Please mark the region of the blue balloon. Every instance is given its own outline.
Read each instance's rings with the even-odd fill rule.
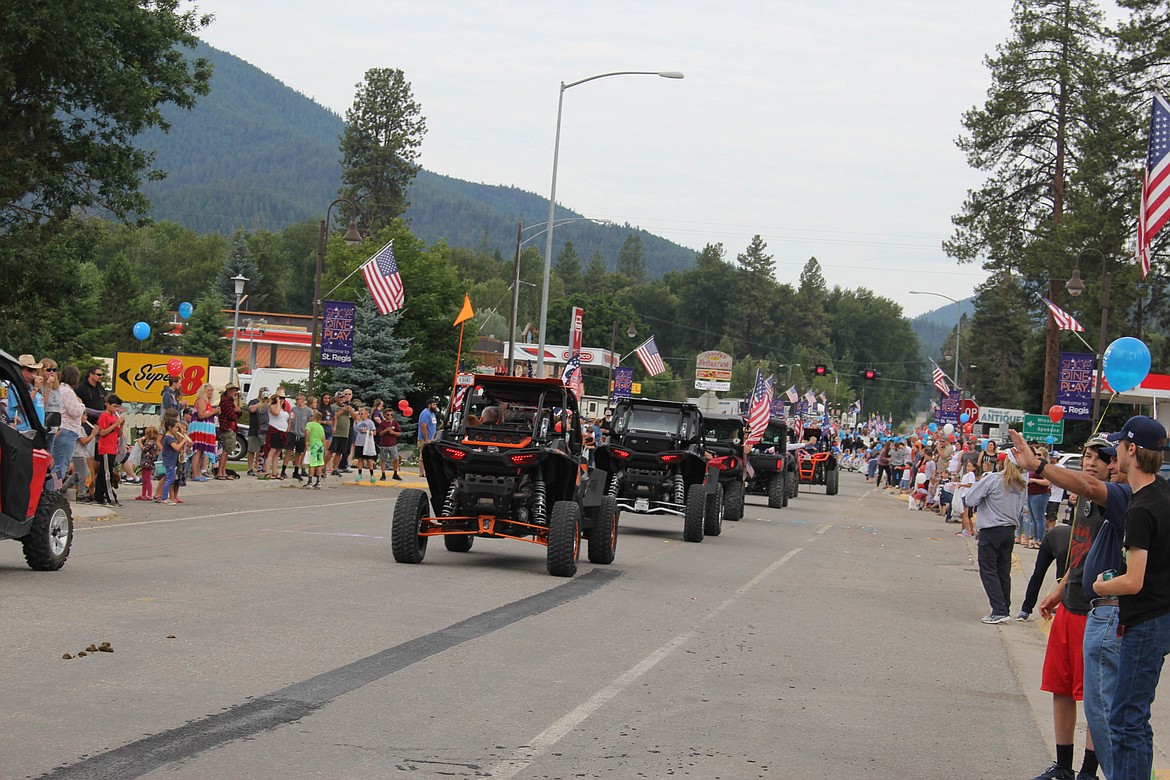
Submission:
[[[141,341],[149,338],[151,331],[149,324],[143,321],[138,321],[133,327],[133,333],[134,337]]]
[[[181,318],[185,319],[190,318],[193,312],[193,305],[189,302],[182,302],[178,308],[178,312]]]
[[[937,424],[932,422],[928,426],[929,432],[933,433],[937,432],[938,427]]]
[[[959,416],[960,423],[967,423],[970,419],[970,415],[964,412]]]
[[[1051,435],[1049,435],[1046,439],[1046,443],[1050,446],[1054,444],[1055,442],[1055,436]]]
[[[1139,385],[1149,373],[1151,366],[1151,355],[1147,346],[1135,337],[1122,337],[1111,343],[1103,355],[1103,369],[1105,377],[1112,389],[1118,393],[1125,392]]]

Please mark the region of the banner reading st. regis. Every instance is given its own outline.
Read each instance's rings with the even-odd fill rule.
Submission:
[[[1089,420],[1091,416],[1094,364],[1094,355],[1087,353],[1061,352],[1058,388],[1057,393],[1057,402],[1064,410],[1064,418],[1076,420]]]
[[[353,360],[354,327],[356,316],[356,304],[348,302],[323,301],[323,327],[321,337],[320,366],[351,367]]]

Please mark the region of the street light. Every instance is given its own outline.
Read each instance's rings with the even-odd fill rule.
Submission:
[[[509,374],[513,376],[515,365],[515,339],[519,299],[521,250],[524,245],[544,234],[548,229],[547,227],[527,238],[523,238],[523,233],[545,223],[540,223],[524,228],[522,223],[518,223],[516,252],[515,252],[514,275],[509,337]],[[612,224],[611,220],[605,219],[582,217],[560,219],[553,223],[553,227],[576,221],[589,221],[599,224]]]
[[[1071,296],[1078,297],[1083,293],[1085,286],[1080,274],[1079,264],[1081,256],[1086,252],[1095,252],[1100,258],[1103,271],[1100,304],[1101,308],[1100,329],[1096,356],[1097,360],[1091,424],[1095,431],[1097,426],[1103,373],[1102,362],[1105,345],[1110,299],[1109,300],[1112,275],[1105,267],[1106,257],[1101,251],[1094,248],[1083,248],[1077,253],[1071,278],[1066,283],[1066,289]]]
[[[233,327],[233,334],[231,352],[231,361],[229,374],[231,383],[234,383],[236,379],[236,354],[240,309],[244,288],[249,279],[241,274],[237,274],[232,280],[234,284],[235,296],[235,307]]]
[[[801,364],[779,364],[776,368],[787,368],[787,379],[786,383],[787,387],[791,387],[792,371],[793,367],[802,367]]]
[[[267,324],[266,318],[261,318],[257,320],[251,318],[247,318],[244,323],[249,330],[250,339],[249,362],[249,373],[254,376],[257,362],[255,344],[254,342],[257,328],[259,329],[260,335],[264,335],[265,327]]]
[[[306,388],[307,395],[312,395],[316,364],[318,359],[318,321],[320,317],[321,298],[321,287],[331,210],[337,203],[347,203],[356,214],[358,210],[353,202],[345,198],[337,198],[328,205],[325,218],[320,224],[314,288],[312,328],[312,335],[310,345],[310,358]],[[361,243],[363,237],[357,227],[356,217],[351,220],[343,238],[346,244],[352,246]]]
[[[547,224],[547,233],[545,254],[539,335],[539,347],[537,367],[537,376],[543,376],[544,356],[546,341],[546,335],[549,283],[551,271],[551,259],[553,243],[553,229],[555,225],[555,201],[559,154],[559,146],[564,94],[567,89],[591,81],[612,76],[633,75],[647,75],[673,79],[682,79],[685,75],[676,71],[623,71],[603,73],[568,83],[560,82],[552,173],[552,177]]]
[[[615,391],[614,381],[615,363],[614,356],[616,353],[616,341],[618,330],[619,320],[615,319],[612,324],[612,333],[609,366],[609,389],[608,394],[609,406],[613,407],[613,402]],[[637,335],[637,330],[632,322],[626,332],[627,337],[633,340]]]
[[[954,381],[957,387],[960,385],[959,369],[960,365],[960,358],[961,322],[962,310],[959,301],[947,295],[935,292],[925,291],[908,291],[909,294],[922,295],[931,295],[944,298],[957,305],[957,313],[956,334],[954,352]]]

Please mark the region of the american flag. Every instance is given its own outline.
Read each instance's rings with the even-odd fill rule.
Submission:
[[[804,397],[805,401],[811,406],[809,407],[816,405],[816,396],[813,390],[809,389],[806,393]]]
[[[1162,95],[1154,94],[1149,136],[1148,153],[1143,182],[1137,241],[1137,258],[1142,270],[1143,279],[1149,273],[1151,245],[1155,237],[1170,217],[1170,161],[1167,154],[1170,150],[1170,105]]]
[[[756,384],[751,397],[748,412],[748,422],[749,430],[745,444],[745,449],[749,450],[762,439],[769,421],[773,391],[773,385],[772,378],[765,379],[761,371],[758,367]]]
[[[822,404],[827,403],[827,398],[825,392],[821,391],[817,396]]]
[[[789,402],[790,403],[795,404],[799,400],[799,396],[795,384],[786,390],[786,396]]]
[[[398,267],[393,252],[391,241],[361,267],[371,295],[382,315],[387,314],[402,307],[404,302],[404,290]]]
[[[793,426],[793,431],[797,442],[802,441],[804,437],[804,423],[803,418],[797,417]]]
[[[581,362],[580,354],[574,354],[568,361],[561,375],[561,382],[567,386],[571,384],[572,377],[580,370]]]
[[[655,376],[665,371],[665,366],[661,356],[656,345],[654,337],[650,337],[643,344],[636,348],[635,353],[648,373],[651,377]]]
[[[1059,329],[1068,330],[1078,332],[1084,332],[1084,327],[1073,317],[1050,300],[1042,297],[1042,300],[1050,311]]]
[[[468,385],[458,385],[455,389],[454,397],[452,403],[452,412],[459,413],[462,409],[462,405],[468,389]]]
[[[945,374],[939,366],[932,360],[933,372],[932,376],[934,386],[944,395],[949,394],[950,388]]]

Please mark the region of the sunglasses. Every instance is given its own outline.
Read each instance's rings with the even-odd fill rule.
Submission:
[[[49,373],[56,373],[58,369],[54,367],[46,367],[44,370]]]

